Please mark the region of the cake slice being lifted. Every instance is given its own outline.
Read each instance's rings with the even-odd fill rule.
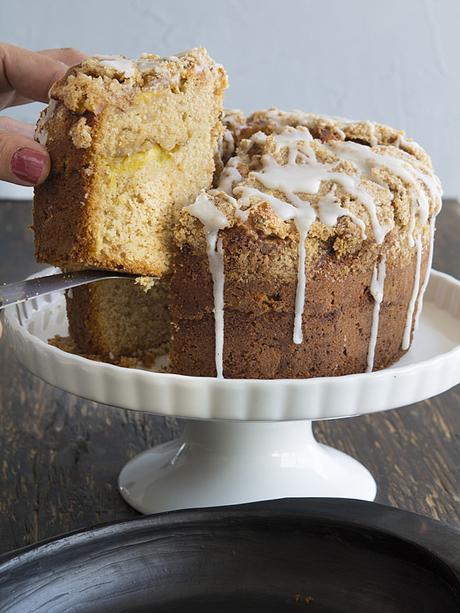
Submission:
[[[37,139],[48,148],[52,162],[52,171],[46,182],[35,189],[34,208],[34,225],[37,260],[65,267],[94,267],[124,270],[142,275],[161,276],[169,272],[172,248],[172,227],[180,209],[194,200],[199,191],[210,186],[215,166],[214,155],[223,130],[221,120],[223,93],[227,83],[225,71],[210,58],[204,49],[196,49],[168,58],[147,54],[135,61],[119,56],[100,56],[89,58],[71,69],[62,80],[52,86],[49,105],[38,123]]]

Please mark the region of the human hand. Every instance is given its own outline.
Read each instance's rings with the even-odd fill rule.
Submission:
[[[87,55],[75,49],[52,49],[35,52],[8,44],[0,44],[0,111],[6,108],[35,101],[48,102],[48,93],[51,85],[65,74],[69,67],[83,60]],[[46,149],[34,140],[34,126],[0,115],[0,180],[28,186],[40,184],[46,179],[50,170],[50,160]]]

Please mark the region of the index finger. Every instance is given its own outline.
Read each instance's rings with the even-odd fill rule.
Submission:
[[[73,48],[54,48],[50,49],[46,49],[37,51],[38,53],[59,61],[65,64],[69,67],[79,63],[83,60],[88,57],[88,54],[84,53],[77,49]]]
[[[47,50],[40,53],[8,44],[0,44],[0,93],[15,91],[21,96],[28,99],[44,102],[48,102],[48,93],[52,84],[66,73],[69,65],[64,61],[70,57],[69,50]]]

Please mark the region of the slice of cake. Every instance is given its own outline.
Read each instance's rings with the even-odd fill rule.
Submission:
[[[169,342],[168,282],[156,281],[152,287],[147,288],[132,280],[120,279],[94,283],[74,288],[66,293],[67,314],[69,325],[69,333],[77,351],[87,356],[114,363],[135,366],[141,364],[151,366],[156,357],[167,353]]]
[[[172,331],[170,357],[172,371],[189,375],[246,378],[296,378],[339,375],[382,369],[397,360],[408,349],[419,315],[431,265],[435,216],[441,207],[441,190],[427,154],[401,132],[371,122],[354,122],[298,112],[286,113],[272,109],[253,114],[238,132],[236,155],[230,158],[220,177],[219,189],[201,194],[193,205],[182,210],[175,232],[177,247],[171,290]]]
[[[172,227],[181,207],[193,201],[200,190],[210,186],[214,171],[214,154],[224,129],[221,120],[223,92],[227,84],[225,71],[211,59],[204,49],[196,49],[165,59],[149,53],[134,61],[118,56],[93,57],[70,69],[66,76],[51,88],[49,105],[38,123],[37,139],[48,148],[52,162],[50,177],[34,191],[34,224],[37,260],[65,267],[94,267],[123,270],[143,275],[162,276],[170,270],[172,247]]]

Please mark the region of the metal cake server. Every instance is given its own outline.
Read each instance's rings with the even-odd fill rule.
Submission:
[[[14,283],[8,284],[0,285],[0,310],[7,306],[13,305],[34,298],[57,291],[64,290],[90,283],[103,280],[117,278],[135,278],[141,276],[134,274],[114,271],[100,270],[84,270],[79,271],[60,273],[47,276],[37,277]]]

